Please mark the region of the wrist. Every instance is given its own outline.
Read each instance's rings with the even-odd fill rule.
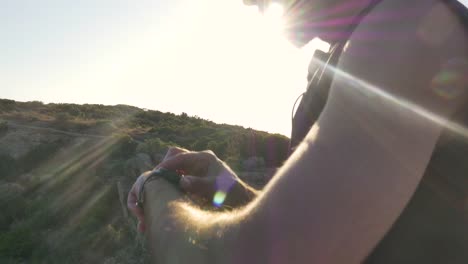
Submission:
[[[181,175],[178,171],[171,171],[164,168],[157,168],[156,170],[150,171],[145,172],[141,177],[141,182],[139,190],[137,196],[137,203],[136,205],[142,208],[143,208],[144,198],[145,185],[149,182],[153,180],[161,179],[161,178],[165,179],[168,183],[170,183],[175,186],[178,186],[180,181]]]
[[[184,196],[182,192],[173,185],[163,179],[156,179],[145,184],[145,190],[143,194],[145,203],[143,204],[145,215],[145,222],[149,224],[151,229],[153,229],[152,225],[156,225],[155,227],[159,226],[157,219],[158,220],[163,219],[167,212],[171,202],[178,200],[181,200]]]

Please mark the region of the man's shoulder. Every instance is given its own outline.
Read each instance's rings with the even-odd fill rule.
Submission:
[[[452,59],[467,60],[468,46],[468,37],[466,28],[461,22],[457,14],[441,0],[414,1],[397,0],[391,1],[382,1],[364,17],[351,36],[340,58],[338,66],[344,77],[359,81],[360,87],[372,87],[400,98],[422,104],[424,108],[437,109],[439,103],[433,92],[428,89],[431,82],[440,72],[443,65]],[[340,82],[335,80],[333,86],[349,86],[349,82]]]

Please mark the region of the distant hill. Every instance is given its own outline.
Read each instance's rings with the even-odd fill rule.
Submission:
[[[18,102],[0,98],[0,212],[0,263],[145,263],[143,241],[136,233],[134,219],[129,217],[124,205],[127,193],[135,179],[143,172],[155,166],[162,158],[168,146],[174,145],[193,150],[211,149],[249,183],[258,187],[263,186],[277,167],[286,159],[289,139],[284,136],[226,124],[219,124],[197,117],[192,117],[185,113],[178,115],[143,109],[125,105],[107,106],[103,105],[45,104],[38,102]]]
[[[272,134],[243,127],[224,124],[218,124],[196,116],[192,117],[184,113],[178,115],[157,111],[147,110],[125,105],[108,106],[104,105],[50,104],[44,104],[40,102],[17,102],[0,98],[0,119],[19,125],[42,127],[74,133],[87,134],[89,138],[104,136],[110,136],[118,134],[130,136],[134,140],[139,143],[157,138],[166,144],[178,145],[193,150],[199,150],[212,149],[221,159],[244,159],[253,156],[262,157],[265,161],[267,167],[279,166],[287,156],[288,138],[279,134]],[[58,131],[49,130],[50,134],[59,134]]]

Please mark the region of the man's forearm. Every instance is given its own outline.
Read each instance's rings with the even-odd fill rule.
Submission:
[[[228,263],[229,255],[233,254],[236,247],[232,244],[234,240],[235,232],[235,224],[231,221],[227,222],[219,219],[232,214],[219,213],[197,212],[199,210],[192,207],[184,201],[183,194],[171,185],[163,180],[158,180],[148,183],[145,187],[145,216],[147,228],[147,236],[149,249],[153,257],[154,263]]]

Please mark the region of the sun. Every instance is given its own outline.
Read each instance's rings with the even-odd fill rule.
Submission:
[[[284,22],[283,18],[284,10],[283,6],[277,3],[273,3],[269,5],[264,14],[264,20],[265,26],[269,28],[269,29],[278,33],[282,33],[284,28]]]
[[[265,13],[266,16],[271,17],[278,19],[282,18],[283,14],[284,14],[284,10],[283,6],[277,3],[272,3],[267,9]]]

